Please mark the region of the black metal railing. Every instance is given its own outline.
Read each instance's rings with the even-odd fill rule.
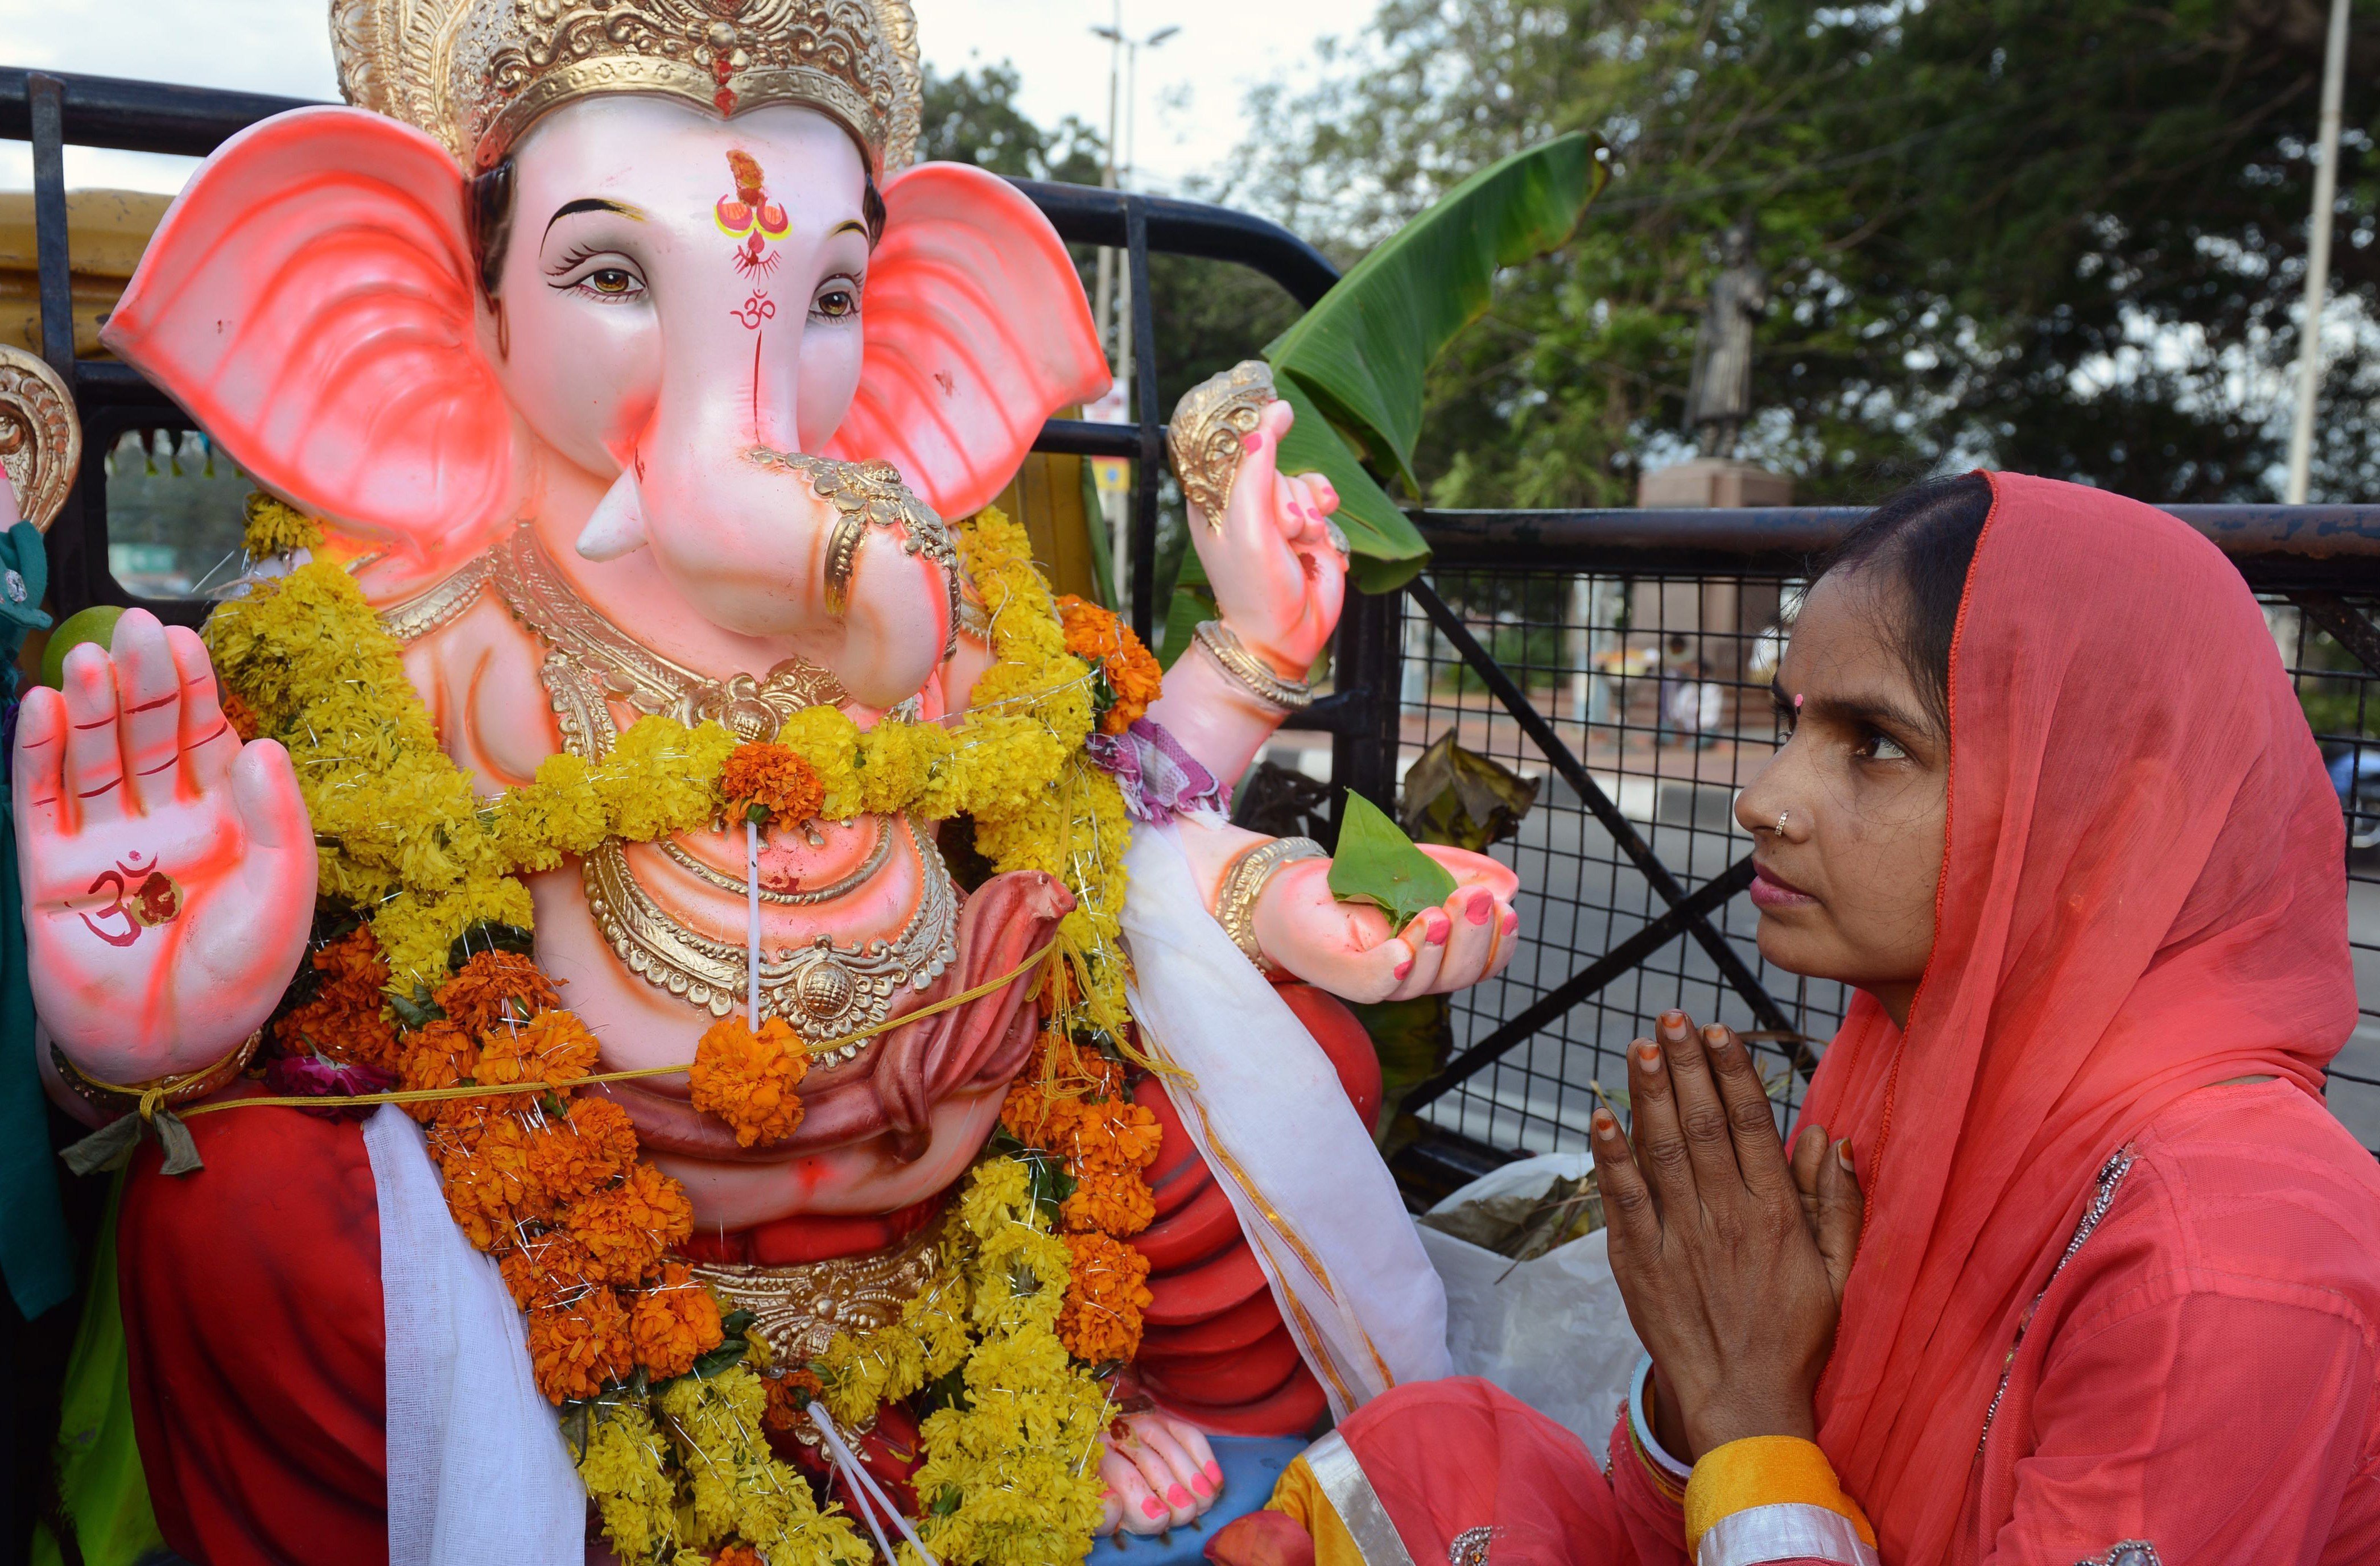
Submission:
[[[1333,654],[1333,691],[1292,725],[1330,735],[1330,781],[1391,809],[1402,764],[1450,726],[1472,747],[1548,780],[1521,835],[1498,848],[1523,875],[1521,949],[1504,975],[1456,1000],[1453,1056],[1406,1100],[1432,1129],[1399,1169],[1427,1187],[1516,1151],[1575,1145],[1626,1044],[1670,1004],[1746,1027],[1770,1065],[1781,1111],[1790,1109],[1843,1007],[1840,989],[1769,969],[1750,939],[1747,843],[1729,819],[1734,792],[1776,742],[1761,674],[1796,577],[1858,512],[1809,507],[1733,511],[1419,512],[1415,518],[1436,555],[1427,574],[1397,593],[1350,596]],[[76,392],[87,434],[82,480],[49,536],[55,605],[144,601],[168,618],[195,621],[203,600],[138,600],[109,570],[107,454],[126,430],[195,430],[188,415],[126,365],[75,357],[62,147],[67,144],[202,156],[249,124],[305,101],[93,77],[0,69],[0,135],[32,142],[43,356]],[[2334,1104],[2366,1141],[2380,1143],[2380,869],[2362,856],[2380,846],[2380,637],[2369,612],[2380,593],[2380,507],[2196,506],[2173,508],[2223,547],[2260,594],[2326,752],[2346,759],[2342,801],[2361,849],[2350,872],[2364,1022],[2334,1074]],[[1279,225],[1218,206],[1103,189],[1018,180],[1067,241],[1121,249],[1134,304],[1135,423],[1050,420],[1036,447],[1133,461],[1131,616],[1145,637],[1154,628],[1159,492],[1165,459],[1148,257],[1160,252],[1247,264],[1309,305],[1337,279],[1330,261]],[[1670,710],[1677,687],[1692,684],[1698,705],[1690,723]]]

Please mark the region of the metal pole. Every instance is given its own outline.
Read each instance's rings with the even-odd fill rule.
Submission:
[[[2348,31],[2349,0],[2332,0],[2320,107],[2319,152],[2311,220],[2296,409],[2289,452],[2286,497],[2288,504],[2301,504],[2306,502],[2315,413],[2322,377],[2320,334],[2329,265]]]

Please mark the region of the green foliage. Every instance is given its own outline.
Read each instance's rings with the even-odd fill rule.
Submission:
[[[1372,903],[1388,913],[1395,929],[1402,929],[1420,913],[1442,904],[1457,891],[1457,882],[1449,871],[1416,847],[1393,820],[1360,795],[1348,793],[1327,884],[1339,901]]]
[[[1268,212],[1350,261],[1475,168],[1567,131],[1598,134],[1611,148],[1613,182],[1572,242],[1500,278],[1494,303],[1433,368],[1411,465],[1435,504],[1548,506],[1631,504],[1639,468],[1682,455],[1682,404],[1718,234],[1749,217],[1775,302],[1760,330],[1746,455],[1796,475],[1807,501],[1864,500],[1904,480],[1979,461],[2089,481],[2168,502],[2270,497],[2286,433],[2322,53],[2322,6],[2254,0],[2143,7],[2113,0],[2010,0],[1816,7],[1778,0],[1387,0],[1366,37],[1328,58],[1318,89],[1258,98],[1252,117],[1263,128],[1208,196]],[[2380,252],[2372,152],[2380,83],[2350,71],[2333,285],[2380,320]],[[2331,364],[2313,488],[2347,499],[2380,480],[2380,427],[2361,413],[2380,386],[2380,334],[2364,327]],[[2361,0],[2354,23],[2357,59],[2380,47],[2380,6]]]
[[[1014,103],[1020,76],[1013,65],[1005,62],[946,76],[926,69],[917,161],[966,162],[999,175],[1099,185],[1104,164],[1104,140],[1092,127],[1073,115],[1048,129],[1030,120]]]

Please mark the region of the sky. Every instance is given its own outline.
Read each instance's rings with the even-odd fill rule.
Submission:
[[[1111,46],[1088,30],[1121,23],[1128,36],[1144,37],[1170,25],[1181,30],[1160,45],[1139,53],[1136,188],[1176,191],[1188,176],[1222,167],[1246,133],[1244,95],[1258,83],[1309,78],[1319,40],[1360,31],[1377,0],[917,0],[924,58],[942,73],[1007,60],[1019,68],[1021,107],[1036,121],[1050,125],[1070,112],[1103,129],[1108,120]],[[135,78],[322,99],[336,99],[324,0],[0,0],[0,65]],[[192,160],[68,147],[66,170],[68,186],[176,191],[194,164]],[[30,149],[22,142],[0,141],[0,189],[30,188]]]

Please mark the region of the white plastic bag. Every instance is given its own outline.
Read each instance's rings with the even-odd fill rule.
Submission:
[[[1519,1263],[1427,1226],[1417,1226],[1423,1244],[1446,1286],[1450,1348],[1456,1374],[1482,1376],[1580,1436],[1591,1453],[1601,1455],[1641,1350],[1625,1314],[1607,1257],[1608,1232],[1601,1229],[1533,1260]],[[1544,1155],[1510,1163],[1451,1194],[1431,1209],[1434,1213],[1498,1195],[1542,1195],[1557,1178],[1577,1178],[1592,1171],[1591,1156],[1578,1152]]]

